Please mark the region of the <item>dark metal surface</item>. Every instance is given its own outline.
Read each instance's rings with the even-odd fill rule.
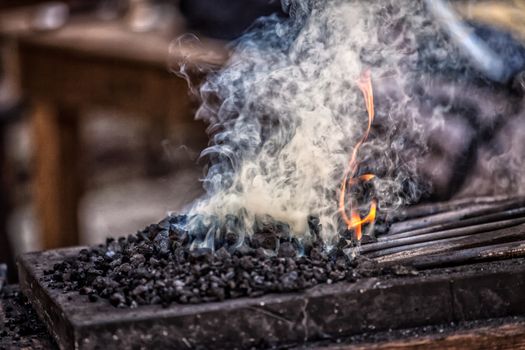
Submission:
[[[395,247],[402,247],[420,243],[426,243],[431,244],[436,241],[458,237],[464,237],[490,231],[494,231],[510,227],[521,225],[525,223],[525,215],[520,218],[492,222],[444,230],[409,236],[397,237],[368,244],[362,246],[362,253],[374,252],[384,250]],[[522,238],[525,239],[525,231]]]
[[[391,224],[388,233],[378,237],[376,241],[361,246],[361,253],[383,264],[406,264],[417,267],[438,267],[518,257],[525,257],[525,250],[521,248],[525,243],[525,212],[524,197],[512,197],[498,196],[455,200],[455,201],[414,206],[401,212],[400,219],[391,218]],[[409,219],[405,221],[397,221],[402,218]],[[490,252],[494,248],[494,255]]]
[[[463,250],[462,250],[437,254],[429,256],[422,256],[414,258],[410,261],[410,265],[417,268],[429,268],[437,266],[453,266],[476,263],[482,261],[490,261],[517,258],[525,258],[525,242],[511,242],[472,248]]]
[[[392,224],[389,231],[389,235],[395,235],[405,233],[411,231],[432,227],[444,229],[453,223],[468,219],[477,218],[505,211],[509,211],[515,209],[520,209],[525,207],[525,197],[515,197],[500,202],[490,203],[466,203],[460,207],[449,210],[436,214],[398,222]],[[442,225],[445,227],[437,227]]]
[[[467,249],[501,243],[510,242],[521,242],[525,241],[525,223],[517,226],[505,228],[499,230],[484,232],[451,238],[424,242],[389,248],[367,254],[368,257],[373,258],[380,262],[394,262],[403,264],[408,263],[415,257],[422,256],[429,256],[435,254]]]

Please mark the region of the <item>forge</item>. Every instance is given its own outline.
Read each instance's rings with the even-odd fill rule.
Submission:
[[[465,323],[496,318],[525,317],[525,184],[522,180],[524,150],[511,147],[522,142],[525,48],[497,31],[476,30],[457,19],[443,1],[322,1],[294,0],[282,2],[289,15],[263,18],[235,44],[228,62],[217,72],[211,73],[200,86],[201,105],[195,117],[208,123],[209,146],[200,154],[207,164],[203,184],[206,194],[176,214],[133,234],[96,246],[26,254],[18,261],[21,287],[61,348],[89,349],[112,348],[241,349],[303,347],[319,342],[339,342],[357,335]],[[493,72],[480,56],[486,56],[503,70]],[[182,67],[180,75],[191,81]]]
[[[179,299],[168,304],[158,305],[151,299],[144,298],[140,304],[133,303],[132,293],[124,295],[128,303],[112,303],[111,297],[103,292],[81,290],[65,283],[57,284],[57,270],[64,274],[75,272],[61,267],[64,262],[79,259],[81,248],[66,249],[23,255],[19,262],[21,287],[61,348],[95,349],[104,347],[117,348],[212,348],[235,349],[291,346],[319,340],[335,341],[357,334],[512,316],[525,316],[525,197],[484,197],[411,207],[385,219],[386,232],[362,245],[362,257],[344,266],[345,277],[337,281],[313,279],[311,284],[264,290],[259,293],[228,293],[224,299]],[[326,264],[337,257],[327,255],[326,260],[317,261],[306,253],[302,258],[295,258],[299,267],[310,264]],[[234,269],[237,275],[254,273],[256,266],[243,265],[239,262]],[[276,256],[274,260],[284,262],[291,257]],[[249,279],[249,284],[256,290],[256,279]],[[300,277],[305,272],[298,268]]]

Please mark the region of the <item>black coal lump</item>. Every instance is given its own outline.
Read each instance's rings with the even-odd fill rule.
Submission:
[[[219,227],[216,232],[221,234],[223,242],[214,248],[206,246],[204,239],[209,227],[218,223],[215,219],[196,226],[198,232],[190,232],[187,225],[189,218],[183,215],[169,217],[132,235],[115,240],[109,238],[105,244],[81,250],[76,256],[55,265],[45,276],[46,283],[52,288],[78,292],[94,302],[102,298],[115,307],[134,307],[147,304],[159,304],[165,306],[175,303],[182,304],[211,302],[240,297],[255,297],[269,293],[299,291],[321,283],[334,283],[340,281],[353,281],[357,275],[354,263],[340,251],[336,254],[327,252],[320,237],[321,228],[317,217],[309,217],[308,222],[311,235],[305,246],[291,235],[288,225],[267,220],[257,223],[253,237],[249,237],[243,232],[238,232],[241,226],[236,217],[228,216],[225,227]],[[243,241],[239,242],[239,237],[244,237]]]

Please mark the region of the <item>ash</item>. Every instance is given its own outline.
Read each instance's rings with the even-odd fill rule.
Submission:
[[[219,301],[232,298],[260,296],[267,293],[299,291],[323,283],[334,283],[340,281],[353,281],[360,276],[377,270],[372,262],[362,258],[353,261],[337,247],[328,252],[320,237],[320,227],[318,218],[310,217],[309,224],[312,240],[302,245],[291,235],[287,226],[276,222],[259,225],[252,237],[244,237],[242,244],[238,244],[234,234],[223,228],[213,249],[200,247],[199,235],[193,232],[189,233],[182,224],[188,220],[185,215],[168,217],[159,223],[148,227],[136,234],[114,240],[109,238],[105,244],[81,250],[76,257],[67,259],[45,272],[49,286],[67,291],[78,291],[94,303],[100,298],[107,299],[115,307],[135,307],[148,304],[160,304],[167,306],[172,303],[189,304]]]

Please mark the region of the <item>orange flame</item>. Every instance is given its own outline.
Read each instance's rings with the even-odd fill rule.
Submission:
[[[362,145],[368,138],[375,115],[373,91],[370,70],[366,70],[361,76],[357,83],[364,96],[365,104],[368,114],[368,126],[366,131],[361,139],[354,147],[352,151],[350,160],[342,181],[339,199],[339,210],[346,225],[349,230],[353,230],[357,240],[360,241],[362,237],[362,225],[374,222],[376,217],[377,203],[375,200],[372,201],[369,212],[366,216],[362,218],[357,210],[350,208],[350,215],[347,214],[346,207],[346,201],[347,183],[350,187],[360,182],[367,182],[376,177],[372,174],[365,174],[355,179],[355,174],[358,168],[357,155],[359,150]]]

